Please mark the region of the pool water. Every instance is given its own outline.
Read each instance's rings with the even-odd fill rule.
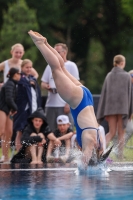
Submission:
[[[90,172],[75,174],[76,167],[68,164],[64,165],[57,164],[55,165],[45,165],[41,166],[25,165],[8,165],[0,164],[0,200],[45,200],[49,199],[56,200],[96,200],[102,200],[106,199],[111,200],[129,200],[133,199],[133,168],[126,168],[120,171],[120,169],[116,168],[116,171],[110,171],[108,176],[103,175],[100,173],[88,173]],[[115,170],[115,168],[112,169]]]

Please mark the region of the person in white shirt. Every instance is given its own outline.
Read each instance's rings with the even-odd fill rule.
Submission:
[[[71,114],[69,105],[61,98],[56,89],[55,82],[54,82],[51,69],[49,65],[48,64],[46,68],[44,71],[43,75],[41,79],[42,83],[41,84],[42,89],[44,89],[48,90],[48,96],[45,107],[46,117],[49,125],[53,132],[57,127],[56,120],[59,115],[63,115],[64,114],[68,116],[71,123],[71,127],[73,130],[74,124],[73,119]],[[69,73],[73,76],[78,80],[79,80],[79,73],[77,65],[73,62],[67,59],[68,48],[66,44],[60,43],[59,43],[55,45],[54,48],[61,56],[63,58],[65,67]],[[65,91],[65,88],[64,89]]]

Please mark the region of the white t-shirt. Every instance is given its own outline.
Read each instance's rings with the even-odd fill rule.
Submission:
[[[31,88],[32,100],[32,113],[37,110],[37,95],[35,90],[32,86]]]
[[[5,63],[4,72],[3,70],[3,74],[4,78],[3,76],[4,81],[3,79],[4,83],[8,80],[8,79],[7,75],[10,69],[8,62],[8,60],[7,60],[3,63]]]
[[[60,96],[58,93],[52,94],[54,93],[48,92],[48,96],[47,101],[45,107],[64,107],[66,103]],[[49,65],[48,64],[45,70],[41,79],[41,81],[49,84],[50,88],[56,88],[55,83],[53,79],[52,73],[51,69]],[[65,67],[69,72],[72,75],[78,80],[79,80],[79,74],[77,66],[74,62],[67,60],[69,61],[65,62]]]

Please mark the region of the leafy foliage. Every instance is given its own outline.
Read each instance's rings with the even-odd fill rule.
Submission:
[[[35,10],[31,9],[29,9],[24,0],[21,0],[16,3],[12,4],[9,5],[9,10],[6,12],[4,12],[3,19],[3,24],[1,32],[1,41],[0,45],[1,55],[1,60],[5,60],[6,59],[10,56],[9,53],[11,46],[15,44],[16,43],[21,43],[24,45],[26,52],[25,57],[26,57],[34,61],[37,59],[37,50],[33,44],[29,36],[28,38],[27,35],[28,30],[33,29],[38,30],[38,25],[37,23]]]
[[[93,93],[100,93],[101,87],[106,74],[111,70],[113,57],[117,54],[124,54],[127,58],[128,71],[133,66],[133,62],[131,58],[132,46],[132,38],[133,32],[132,28],[133,22],[132,10],[133,12],[132,0],[113,0],[109,1],[105,0],[95,0],[91,1],[85,0],[58,0],[54,1],[44,0],[39,1],[33,0],[26,0],[27,4],[30,9],[27,9],[25,4],[25,11],[18,10],[18,7],[25,2],[20,0],[15,4],[9,4],[9,12],[4,14],[4,22],[1,33],[2,41],[0,45],[1,50],[4,50],[2,53],[1,58],[7,58],[8,53],[3,49],[8,49],[9,53],[9,47],[17,41],[23,43],[26,49],[26,55],[34,61],[41,76],[46,64],[41,54],[35,50],[29,37],[27,37],[27,30],[32,29],[37,30],[48,39],[49,43],[53,45],[58,42],[63,42],[67,44],[69,49],[68,59],[72,60],[78,64],[80,75],[86,86],[90,88]],[[8,9],[5,3],[10,1],[5,0],[4,8]],[[11,14],[13,9],[14,14]]]

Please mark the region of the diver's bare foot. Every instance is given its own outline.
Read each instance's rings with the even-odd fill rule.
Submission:
[[[47,39],[39,33],[34,31],[34,33],[35,35],[44,39],[44,43],[48,42],[47,41]]]
[[[33,32],[35,31],[30,30],[28,33],[32,39],[34,43],[39,45],[40,44],[48,42],[47,41],[47,39],[37,32]]]

